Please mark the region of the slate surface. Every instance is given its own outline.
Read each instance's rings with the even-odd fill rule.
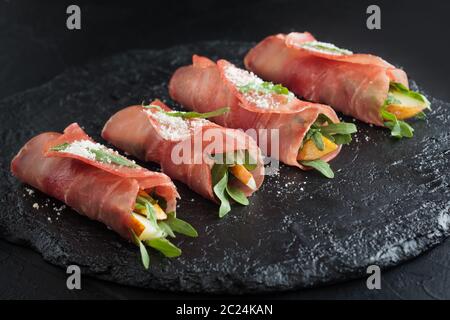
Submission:
[[[57,212],[61,204],[37,192],[32,194],[9,174],[9,161],[24,142],[41,131],[60,131],[71,122],[78,121],[96,140],[105,121],[116,111],[125,106],[158,97],[167,99],[166,85],[171,73],[179,66],[188,63],[191,53],[205,54],[213,58],[224,57],[238,63],[251,44],[232,42],[209,42],[157,51],[133,51],[66,72],[45,85],[8,98],[0,102],[1,135],[4,155],[1,160],[1,191],[0,234],[11,241],[28,245],[40,252],[46,260],[57,265],[79,264],[86,274],[124,284],[175,291],[230,293],[254,293],[307,287],[354,278],[365,274],[366,266],[373,264],[389,267],[416,256],[442,241],[450,232],[448,171],[450,148],[448,128],[450,116],[444,112],[448,104],[431,98],[433,109],[428,122],[415,122],[416,134],[414,139],[397,142],[390,139],[388,132],[357,123],[360,130],[353,144],[345,149],[332,164],[338,176],[329,182],[313,172],[304,173],[292,168],[282,167],[278,176],[268,177],[261,191],[251,199],[252,206],[237,208],[223,221],[216,218],[216,207],[177,183],[183,198],[178,213],[196,226],[200,234],[198,239],[177,239],[177,243],[183,250],[183,256],[173,261],[153,254],[150,271],[143,270],[139,262],[137,250],[100,224],[77,215],[68,209]],[[36,202],[40,209],[32,208]]]

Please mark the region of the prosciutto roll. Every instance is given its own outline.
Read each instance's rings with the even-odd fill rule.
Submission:
[[[163,171],[172,178],[187,184],[191,189],[209,200],[222,203],[219,212],[221,217],[230,211],[229,199],[244,205],[248,204],[247,197],[251,196],[262,184],[264,177],[264,168],[262,155],[258,147],[253,139],[241,131],[224,128],[205,119],[206,115],[173,111],[157,99],[148,106],[137,105],[126,108],[118,112],[110,118],[103,128],[102,137],[120,149],[144,161],[149,161],[159,163]]]
[[[12,161],[10,170],[18,179],[65,203],[79,213],[104,224],[125,238],[134,241],[139,245],[143,243],[150,246],[163,243],[161,251],[168,256],[176,256],[181,252],[164,238],[169,234],[173,234],[170,225],[179,218],[175,218],[176,200],[179,196],[175,186],[169,177],[163,173],[153,172],[143,168],[114,151],[94,142],[75,122],[66,128],[63,134],[52,132],[42,133],[26,143]],[[195,231],[187,234],[194,235]]]
[[[332,44],[317,41],[311,34],[306,32],[274,35],[266,38],[248,52],[244,60],[245,67],[265,79],[281,83],[300,96],[311,101],[329,104],[336,110],[370,124],[389,127],[397,137],[412,137],[413,129],[402,120],[416,116],[429,106],[428,100],[422,95],[409,90],[407,74],[402,70],[397,68],[379,57],[367,54],[353,54],[351,51],[339,48]]]
[[[314,167],[329,177],[333,176],[332,172],[327,163],[338,155],[341,149],[341,141],[336,141],[332,136],[337,133],[332,130],[338,125],[344,126],[351,131],[340,132],[348,135],[356,130],[354,125],[341,124],[335,112],[328,106],[299,100],[283,86],[265,82],[254,74],[238,68],[224,59],[215,63],[207,58],[194,55],[192,65],[181,67],[175,72],[170,81],[169,88],[170,96],[188,109],[200,112],[206,112],[225,106],[231,108],[228,113],[214,118],[215,122],[230,128],[253,129],[257,131],[264,129],[274,130],[278,132],[279,141],[274,141],[271,134],[264,137],[258,136],[258,144],[267,146],[266,153],[288,165],[298,167],[305,170]],[[327,138],[319,132],[326,127],[328,131]],[[277,143],[279,148],[273,148]],[[318,146],[313,141],[317,142]]]

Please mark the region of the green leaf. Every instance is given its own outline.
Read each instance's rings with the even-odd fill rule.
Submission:
[[[383,108],[381,110],[381,115],[383,119],[388,121],[395,122],[397,121],[397,119],[395,115],[389,112]]]
[[[325,123],[332,124],[334,123],[329,117],[324,114],[319,114],[319,115],[316,120],[315,123],[318,127],[322,126]]]
[[[70,144],[68,143],[62,143],[62,144],[55,146],[49,149],[52,151],[62,151],[66,149],[66,148],[70,146]]]
[[[173,231],[167,223],[163,221],[158,221],[157,223],[159,228],[164,231],[167,235],[173,238],[175,238],[176,237]]]
[[[329,136],[333,139],[332,141],[338,145],[345,145],[351,143],[352,139],[352,136],[349,134],[336,134],[333,136]]]
[[[427,117],[425,113],[423,112],[421,112],[419,113],[414,117],[418,120],[425,120]]]
[[[197,237],[198,235],[197,231],[188,223],[180,219],[176,218],[175,214],[172,212],[167,214],[168,216],[167,220],[165,221],[170,227],[173,231],[190,237]]]
[[[231,211],[231,208],[227,193],[226,194],[226,189],[228,182],[228,171],[225,171],[225,173],[221,179],[214,185],[213,190],[215,194],[220,201],[219,216],[220,218],[224,217],[227,213]]]
[[[317,131],[312,134],[312,140],[316,146],[320,151],[323,151],[325,147],[324,144],[321,133]]]
[[[251,91],[254,91],[262,93],[270,93],[284,95],[289,95],[290,93],[288,89],[280,84],[276,84],[276,85],[271,82],[265,82],[259,83],[251,82],[246,85],[240,86],[238,86],[239,91],[242,93],[247,93]]]
[[[212,179],[212,183],[213,187],[215,185],[224,177],[228,170],[228,166],[225,164],[223,164],[215,163],[212,168],[211,171]]]
[[[343,49],[338,47],[333,44],[316,41],[309,41],[311,42],[306,42],[302,44],[301,43],[301,47],[308,49],[311,49],[321,51],[325,53],[329,53],[343,55],[349,55],[353,54],[352,52],[346,49]]]
[[[139,246],[141,257],[142,262],[144,267],[147,269],[149,268],[150,258],[148,254],[147,250],[144,245],[132,229],[130,229],[132,236],[133,240],[135,243],[135,244]]]
[[[147,213],[147,218],[152,224],[156,226],[157,224],[157,219],[155,210],[150,200],[145,197],[141,196],[137,196],[136,202],[139,204],[144,205],[146,209]]]
[[[89,148],[88,150],[95,155],[95,160],[100,162],[109,164],[111,163],[127,167],[131,167],[134,168],[139,166],[135,164],[135,163],[120,155],[110,152],[106,150]]]
[[[332,135],[339,134],[352,134],[357,132],[357,128],[355,124],[351,123],[339,122],[341,123],[333,123],[326,126],[324,126],[320,127],[320,132],[324,134]]]
[[[397,91],[402,93],[414,99],[428,104],[428,108],[429,106],[429,102],[427,98],[426,100],[426,97],[419,93],[414,91],[409,90],[407,87],[400,83],[395,82],[391,82],[390,85],[390,91]]]
[[[173,244],[168,240],[164,238],[156,238],[154,239],[145,241],[145,244],[159,251],[165,256],[169,258],[177,257],[181,255],[181,250]]]
[[[315,160],[313,161],[302,161],[301,164],[305,166],[314,168],[315,169],[321,173],[326,177],[331,179],[334,178],[334,173],[328,163],[322,160]]]
[[[240,189],[233,187],[232,187],[228,184],[227,183],[226,190],[227,192],[230,197],[238,203],[245,206],[249,205],[249,201],[245,195]]]
[[[174,117],[179,117],[184,119],[203,118],[203,119],[222,115],[230,111],[230,108],[228,107],[221,108],[210,112],[204,113],[195,112],[173,111],[166,111],[164,110],[160,107],[156,105],[149,105],[147,106],[142,106],[145,108],[154,108],[163,113],[164,113],[169,116]]]
[[[401,135],[404,137],[408,138],[412,138],[414,135],[414,129],[407,123],[403,121],[398,121],[399,124],[401,129]]]
[[[403,121],[399,121],[395,115],[389,112],[383,107],[380,112],[381,116],[384,120],[387,120],[384,124],[387,128],[391,130],[391,136],[400,139],[405,137],[408,138],[412,138],[414,134],[414,129],[407,123]]]

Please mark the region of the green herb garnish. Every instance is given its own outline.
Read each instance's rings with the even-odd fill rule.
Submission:
[[[224,107],[210,112],[204,113],[195,112],[173,111],[167,111],[163,110],[160,106],[154,105],[149,105],[147,106],[143,105],[144,108],[153,109],[151,108],[156,109],[160,112],[172,117],[179,117],[183,119],[189,119],[200,118],[204,119],[219,116],[229,112],[230,108],[228,107]]]
[[[312,41],[310,42],[306,42],[301,45],[301,47],[308,49],[315,50],[323,52],[328,53],[343,55],[351,55],[354,53],[350,51],[349,50],[340,48],[336,46],[333,44],[322,42],[316,41]]]
[[[398,139],[405,138],[412,138],[414,134],[414,130],[406,121],[398,120],[396,115],[386,110],[389,105],[400,105],[403,103],[399,99],[394,96],[397,93],[411,98],[425,104],[426,108],[430,110],[430,103],[426,97],[420,93],[409,90],[407,87],[400,83],[395,82],[391,82],[390,84],[388,96],[380,110],[380,116],[384,121],[384,125],[391,130],[391,136]],[[426,116],[424,112],[420,112],[414,118],[423,120]]]
[[[334,173],[330,166],[327,162],[324,161],[319,159],[320,160],[306,161],[301,161],[301,164],[305,166],[314,168],[315,169],[321,173],[326,177],[331,179],[334,178]]]
[[[391,130],[391,136],[400,139],[404,137],[408,138],[412,138],[414,134],[414,130],[409,124],[404,121],[398,120],[397,117],[393,114],[389,112],[383,106],[380,113],[384,121],[385,119],[384,125]]]
[[[197,237],[198,235],[197,231],[188,223],[183,220],[177,218],[174,212],[169,212],[171,213],[167,213],[168,217],[166,221],[165,221],[168,226],[175,232],[191,237]]]
[[[106,149],[98,148],[97,149],[91,148],[86,148],[87,151],[95,156],[96,161],[108,164],[114,164],[127,167],[134,168],[140,167],[138,165],[124,157],[118,154],[116,154]],[[49,149],[52,151],[62,152],[66,150],[71,144],[66,142]]]
[[[60,152],[58,151],[63,151],[68,147],[71,145],[68,143],[62,143],[62,144],[55,146],[49,149],[52,151],[55,151]]]
[[[138,165],[124,157],[120,155],[111,152],[107,150],[89,148],[88,150],[95,155],[95,160],[104,163],[110,164],[114,164],[127,167],[134,168],[138,167]]]
[[[216,197],[220,200],[219,217],[221,218],[231,211],[231,207],[230,200],[233,200],[238,203],[245,206],[250,203],[244,193],[238,188],[231,186],[230,180],[235,178],[230,176],[229,168],[237,164],[242,165],[249,171],[254,170],[257,166],[256,161],[252,158],[247,150],[241,150],[236,152],[217,155],[214,156],[216,162],[211,170],[213,190]]]
[[[141,259],[145,269],[148,269],[149,268],[150,258],[149,256],[146,248],[142,242],[132,229],[130,229],[132,235],[133,241],[134,241],[136,245],[138,245],[140,249]]]
[[[265,82],[259,83],[251,82],[246,85],[242,86],[238,86],[239,91],[242,93],[247,93],[251,91],[254,91],[259,92],[264,94],[273,93],[271,94],[289,95],[290,93],[288,89],[280,84],[276,84],[276,85],[271,82]]]
[[[170,242],[170,241],[165,238],[158,238],[154,239],[145,241],[145,244],[161,252],[165,256],[169,258],[177,257],[181,255],[181,250]]]
[[[323,114],[320,114],[307,133],[303,141],[302,147],[309,140],[313,141],[318,150],[323,151],[325,148],[323,137],[328,139],[338,145],[348,144],[353,140],[351,135],[357,132],[357,128],[355,124],[342,122],[338,123],[335,123],[329,118]],[[333,178],[334,174],[329,164],[319,159],[313,161],[302,161],[301,164],[314,168],[328,178]]]
[[[395,82],[391,82],[390,84],[390,88],[389,90],[390,92],[397,91],[414,99],[425,103],[429,106],[427,106],[428,109],[430,104],[427,98],[423,95],[417,92],[408,89],[407,87],[400,83]],[[392,103],[387,103],[390,104],[394,104]]]
[[[139,246],[143,264],[146,269],[148,268],[150,259],[147,251],[145,245],[153,248],[161,252],[165,256],[169,258],[177,257],[181,254],[181,250],[172,243],[165,237],[169,236],[175,238],[175,232],[192,237],[198,236],[197,232],[189,223],[177,218],[174,212],[167,213],[167,219],[163,221],[158,221],[156,215],[153,205],[159,202],[150,196],[144,195],[139,195],[136,199],[135,208],[140,210],[142,209],[146,209],[147,215],[147,220],[151,222],[152,226],[159,231],[161,236],[157,238],[141,241],[131,228],[130,229],[134,243]]]

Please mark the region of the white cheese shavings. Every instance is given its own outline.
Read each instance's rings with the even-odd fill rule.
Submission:
[[[264,82],[264,81],[253,73],[236,67],[232,65],[225,67],[225,75],[227,79],[237,86],[245,86],[252,83],[256,84],[260,84]]]
[[[164,112],[159,111],[153,112],[149,110],[145,110],[145,112],[154,119],[160,124],[160,133],[164,139],[174,141],[178,141],[190,136],[191,132],[211,122],[207,121],[209,120],[198,118],[188,119],[184,119],[181,117],[176,117],[168,115]]]
[[[248,90],[245,92],[241,92],[243,94],[247,101],[251,103],[257,107],[263,109],[279,109],[287,104],[294,96],[291,92],[280,99],[280,95],[269,92],[260,91],[256,90]],[[264,81],[253,73],[236,67],[232,65],[225,67],[224,73],[226,77],[230,82],[236,86],[239,91],[241,87],[249,85],[258,85],[264,83]]]
[[[87,159],[94,160],[96,159],[95,154],[90,151],[89,149],[98,149],[101,145],[93,142],[89,140],[79,140],[71,143],[70,143],[68,147],[60,151],[61,152],[67,153],[79,156]]]
[[[167,140],[177,141],[182,139],[190,135],[190,131],[188,122],[180,117],[173,117],[168,115],[163,112],[159,111],[153,112],[149,110],[145,110],[146,113],[157,121],[160,125],[160,131],[163,138]]]
[[[91,160],[96,161],[96,155],[91,150],[100,150],[107,153],[122,157],[118,152],[99,143],[94,142],[89,140],[78,140],[70,143],[68,147],[59,151],[60,152],[68,153],[82,157]],[[111,159],[106,157],[105,160],[106,163],[111,164]],[[129,161],[135,165],[135,161],[127,159]]]

